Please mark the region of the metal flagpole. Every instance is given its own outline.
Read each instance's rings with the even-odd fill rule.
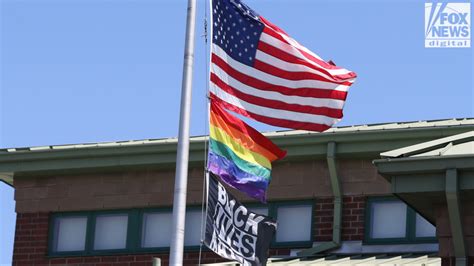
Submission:
[[[196,10],[196,0],[188,0],[186,32],[184,60],[183,67],[182,85],[179,130],[177,157],[176,166],[173,211],[173,226],[170,253],[170,265],[182,265],[183,257],[184,234],[185,228],[186,198],[188,168],[189,150],[189,127],[191,103],[192,80],[194,52],[194,38]]]

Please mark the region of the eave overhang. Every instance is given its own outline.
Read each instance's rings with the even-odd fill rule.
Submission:
[[[0,151],[0,178],[5,182],[12,184],[12,176],[17,177],[33,175],[46,175],[54,173],[70,174],[75,173],[119,170],[124,169],[148,167],[159,168],[171,168],[175,167],[177,139],[169,139],[155,142],[142,142],[138,145],[130,142],[107,145],[72,145],[65,147],[61,146],[43,149],[18,150],[14,152]],[[448,136],[468,131],[474,129],[474,124],[470,123],[461,125],[377,130],[339,130],[321,133],[313,133],[293,131],[266,134],[269,138],[282,148],[288,151],[287,157],[278,163],[296,160],[324,159],[327,152],[327,142],[336,142],[338,158],[376,158],[382,152],[425,141]],[[189,161],[191,166],[202,166],[203,162],[206,137],[191,137]],[[9,175],[2,175],[1,173],[8,173]]]
[[[435,223],[435,206],[439,204],[446,204],[446,195],[449,177],[450,173],[456,172],[456,188],[463,201],[474,201],[474,150],[471,150],[474,135],[474,131],[461,134],[414,145],[396,150],[382,153],[381,156],[401,156],[396,158],[391,157],[374,160],[373,163],[377,168],[379,173],[391,183],[391,187],[392,193],[404,201],[431,222]],[[458,154],[448,155],[450,149],[460,151]]]

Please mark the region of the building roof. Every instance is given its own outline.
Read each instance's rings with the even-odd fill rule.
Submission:
[[[441,258],[431,255],[415,255],[407,254],[405,255],[376,255],[378,256],[370,255],[342,256],[330,255],[325,257],[303,258],[287,258],[283,259],[275,258],[270,258],[267,263],[267,265],[312,265],[318,266],[329,265],[347,266],[378,265],[401,265],[422,266],[420,265],[429,266],[441,266]],[[203,265],[236,266],[241,264],[234,262],[223,262],[223,263],[201,264]]]
[[[13,177],[18,178],[29,175],[42,176],[53,174],[67,174],[115,170],[132,167],[137,168],[147,167],[160,168],[174,168],[176,161],[177,138],[167,138],[163,139],[155,139],[79,144],[0,149],[0,181],[13,185]],[[337,158],[378,158],[381,152],[466,132],[474,130],[474,118],[465,118],[461,119],[453,119],[426,121],[336,127],[321,133],[298,130],[291,130],[263,133],[278,145],[287,151],[287,157],[275,163],[282,163],[293,160],[309,159],[310,160],[326,158],[329,144],[337,146],[336,151]],[[206,156],[206,136],[191,137],[189,152],[189,165],[201,166]]]
[[[413,145],[394,150],[381,153],[381,156],[385,158],[416,157],[437,156],[460,155],[465,155],[474,154],[474,131],[471,131],[463,133],[418,144]]]
[[[349,126],[335,127],[321,133],[311,131],[299,130],[287,130],[262,133],[270,138],[278,138],[287,136],[310,135],[327,135],[343,133],[365,132],[378,131],[385,131],[405,129],[447,127],[469,125],[474,126],[474,118],[463,118],[459,119],[452,119],[436,120],[422,121],[400,122]],[[162,144],[177,143],[177,138],[164,138],[160,139],[131,140],[127,141],[103,142],[94,143],[72,144],[30,147],[12,148],[4,148],[0,149],[0,154],[5,153],[25,152],[32,151],[64,150],[90,148],[113,147],[120,147],[142,145]],[[208,138],[205,136],[198,136],[190,138],[192,142],[202,142]]]

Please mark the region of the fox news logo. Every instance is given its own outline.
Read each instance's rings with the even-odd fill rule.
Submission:
[[[425,47],[430,48],[440,47],[447,48],[469,48],[471,44],[470,30],[471,26],[470,7],[470,3],[425,3]]]

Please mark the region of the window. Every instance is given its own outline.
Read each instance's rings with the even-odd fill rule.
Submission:
[[[147,249],[153,248],[156,249],[166,249],[170,247],[172,234],[172,209],[159,209],[157,210],[144,211],[142,217],[140,248]],[[186,215],[185,228],[185,236],[184,243],[186,247],[200,246],[201,236],[201,219],[202,221],[201,209],[193,208],[188,208]]]
[[[104,215],[97,215],[95,221],[95,229],[94,246],[94,250],[108,250],[125,249],[127,240],[128,214],[106,214]]]
[[[281,202],[269,203],[265,205],[255,204],[247,204],[250,211],[275,218],[278,223],[277,230],[273,242],[273,246],[293,246],[291,247],[300,246],[312,246],[313,202],[311,201],[296,201],[294,202]]]
[[[73,216],[69,217],[61,217],[54,220],[54,232],[52,250],[55,252],[70,252],[81,251],[85,250],[86,238],[87,220],[87,216]]]
[[[146,248],[162,248],[169,247],[171,243],[172,221],[172,212],[160,212],[156,213],[143,213],[142,238],[141,247]]]
[[[278,224],[276,234],[276,242],[292,242],[311,241],[312,205],[295,205],[293,206],[279,206],[277,209],[277,218]]]
[[[74,212],[68,213],[53,213],[50,227],[49,246],[48,250],[49,256],[103,255],[121,253],[150,252],[168,252],[171,243],[172,229],[172,210],[167,208],[141,209],[107,211]],[[249,204],[249,210],[257,213],[274,217],[278,220],[278,224],[276,236],[273,242],[273,246],[310,246],[312,242],[312,221],[313,205],[312,201],[299,201],[297,202],[286,202],[270,203],[265,205],[257,204]],[[184,243],[187,249],[194,249],[200,245],[202,220],[201,208],[187,207]]]
[[[436,235],[436,227],[431,224],[419,214],[416,214],[416,237],[435,237]]]
[[[371,214],[372,216],[370,225],[371,231],[370,229],[371,234],[370,237],[374,239],[387,238],[401,238],[405,237],[406,231],[407,206],[403,202],[395,201],[391,201],[387,202],[374,202],[371,206]]]
[[[198,246],[200,245],[201,237],[201,225],[203,217],[200,209],[198,210],[193,210],[187,211],[186,215],[185,230],[185,234],[184,245],[187,246]]]
[[[49,243],[49,256],[84,255],[105,254],[123,251],[127,249],[129,226],[130,228],[129,220],[133,211],[122,211],[118,212],[106,211],[101,212],[87,212],[65,213],[57,213],[52,215],[52,221],[50,225],[50,231],[51,233]]]
[[[397,243],[436,242],[435,233],[435,227],[401,201],[392,197],[377,197],[375,198],[369,198],[366,210],[366,229],[365,242],[377,244],[390,243],[390,244]]]

